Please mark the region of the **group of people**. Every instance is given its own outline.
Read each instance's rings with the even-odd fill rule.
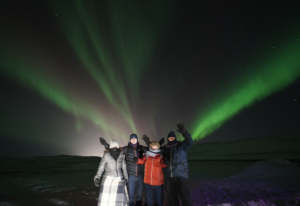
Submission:
[[[100,188],[98,206],[117,205],[142,206],[143,189],[145,193],[145,206],[152,206],[154,201],[156,206],[162,206],[164,201],[164,190],[166,191],[168,202],[170,206],[180,206],[178,196],[184,206],[192,206],[191,196],[188,182],[189,177],[188,172],[187,152],[193,143],[191,135],[185,128],[183,124],[177,124],[178,132],[182,134],[185,140],[181,141],[177,141],[176,133],[172,131],[168,133],[167,139],[167,143],[164,147],[164,137],[158,142],[150,142],[149,137],[144,134],[142,138],[145,142],[147,147],[139,144],[137,134],[130,134],[128,146],[120,147],[117,141],[113,140],[108,144],[104,138],[100,138],[100,142],[106,149],[103,154],[94,181],[95,185]]]

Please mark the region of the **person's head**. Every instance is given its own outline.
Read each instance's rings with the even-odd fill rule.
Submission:
[[[172,131],[170,132],[169,132],[167,137],[168,141],[172,142],[173,141],[176,139],[176,134]]]
[[[110,145],[109,149],[115,148],[119,148],[119,144],[116,140],[112,140],[110,141]]]
[[[160,148],[160,144],[157,142],[151,142],[150,145],[149,145],[152,150],[156,150]]]
[[[137,144],[138,138],[139,137],[135,134],[131,134],[130,136],[130,140],[131,144]]]

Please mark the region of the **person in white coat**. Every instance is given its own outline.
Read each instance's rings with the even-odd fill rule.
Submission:
[[[98,170],[94,178],[94,182],[97,187],[100,187],[99,197],[98,202],[98,206],[116,206],[114,205],[123,206],[127,206],[129,203],[126,185],[128,178],[127,169],[126,167],[125,156],[117,141],[111,140],[109,149],[105,151],[102,157],[99,165]],[[101,181],[100,183],[101,176],[103,176]]]

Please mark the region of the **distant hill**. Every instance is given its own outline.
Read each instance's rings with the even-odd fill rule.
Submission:
[[[258,160],[278,158],[285,159],[296,160],[300,160],[300,136],[294,136],[290,137],[277,137],[259,138],[242,140],[221,142],[207,143],[202,143],[194,144],[188,152],[188,160]]]

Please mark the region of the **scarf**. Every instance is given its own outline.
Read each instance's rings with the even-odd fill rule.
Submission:
[[[133,144],[130,142],[130,144],[132,147],[136,147],[138,144],[139,143]]]
[[[111,148],[113,149],[109,149],[109,152],[112,157],[116,160],[117,160],[117,157],[118,159],[120,153],[120,149],[118,148]]]
[[[175,139],[172,141],[168,141],[167,145],[165,146],[169,147],[173,147],[177,145],[178,141]]]
[[[157,156],[156,155],[161,153],[161,150],[157,149],[158,150],[154,150],[151,148],[148,149],[150,150],[146,152],[147,159],[149,157],[147,156],[155,157],[153,156]]]

